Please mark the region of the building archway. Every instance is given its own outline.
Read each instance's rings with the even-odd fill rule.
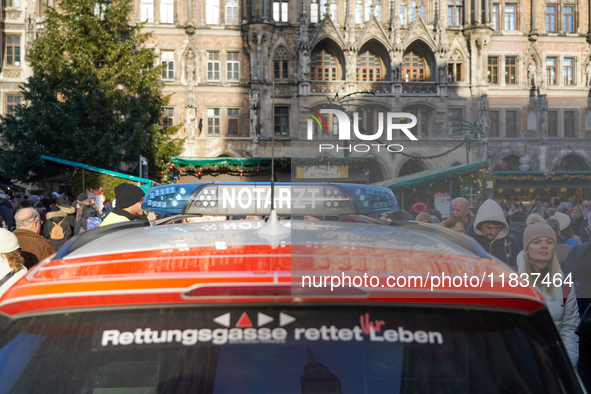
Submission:
[[[509,155],[500,160],[495,166],[493,170],[494,171],[520,171],[519,168],[519,164],[520,166],[519,160],[520,158],[516,155]]]
[[[566,171],[589,171],[589,166],[584,159],[574,154],[570,154],[558,160],[553,167],[553,171],[559,172]]]
[[[424,171],[428,169],[423,160],[419,159],[414,159],[410,158],[403,164],[399,172],[398,177],[414,174],[415,173]]]

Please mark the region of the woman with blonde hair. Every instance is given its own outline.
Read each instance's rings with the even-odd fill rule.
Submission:
[[[550,314],[560,335],[573,367],[577,365],[579,350],[579,338],[574,332],[580,320],[575,292],[576,291],[567,284],[560,286],[565,279],[556,257],[556,233],[549,225],[541,223],[535,223],[526,227],[523,238],[524,249],[518,258],[517,268],[521,278],[528,277],[529,283],[534,286],[542,295],[547,305]]]
[[[0,229],[0,297],[16,282],[23,276],[26,274],[27,270],[24,265],[24,259],[21,254],[20,246],[17,237],[11,232],[5,229]]]

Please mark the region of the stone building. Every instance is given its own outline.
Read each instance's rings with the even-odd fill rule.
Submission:
[[[571,171],[591,169],[591,59],[589,27],[589,3],[569,0],[528,1],[406,0],[137,0],[133,20],[146,22],[145,29],[153,31],[152,41],[166,70],[162,76],[164,94],[171,95],[170,107],[165,109],[164,126],[183,123],[180,136],[187,137],[183,156],[200,157],[237,156],[270,156],[273,134],[276,156],[305,157],[377,156],[378,160],[371,170],[371,181],[390,179],[418,171],[488,160],[492,169],[510,171]],[[308,140],[308,112],[323,109],[330,101],[342,104],[350,114],[357,111],[361,134],[372,134],[379,126],[380,114],[405,112],[415,114],[418,123],[412,130],[417,142],[395,132],[393,140],[405,146],[402,153],[333,150],[318,152],[319,143],[344,145],[337,138],[339,124],[336,115],[325,114],[326,126],[312,125],[313,141]],[[29,71],[7,55],[17,36],[23,48],[42,24],[43,3],[51,0],[5,0],[3,12],[3,67],[0,76],[2,111],[8,111]],[[358,92],[371,93],[351,96],[357,101],[342,102],[344,95]]]

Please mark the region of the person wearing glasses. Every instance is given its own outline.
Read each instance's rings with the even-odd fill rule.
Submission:
[[[16,226],[17,228],[14,233],[18,240],[24,260],[24,264],[27,269],[31,269],[34,265],[48,257],[56,252],[52,246],[50,241],[40,236],[41,224],[40,216],[37,210],[29,207],[20,209],[15,215]]]
[[[135,220],[145,220],[144,213],[141,208],[144,198],[144,193],[142,189],[135,185],[128,183],[123,183],[115,187],[115,195],[114,208],[105,218],[101,225],[101,227],[117,223]]]

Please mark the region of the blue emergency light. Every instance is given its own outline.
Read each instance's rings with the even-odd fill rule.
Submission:
[[[149,190],[142,205],[142,210],[173,214],[228,215],[269,215],[271,208],[271,182],[258,182],[256,183],[188,183],[154,187]],[[381,213],[398,209],[398,204],[391,190],[383,187],[352,184],[322,183],[284,183],[274,182],[274,204],[278,215],[300,216],[304,215],[327,216],[352,215],[365,215]]]

